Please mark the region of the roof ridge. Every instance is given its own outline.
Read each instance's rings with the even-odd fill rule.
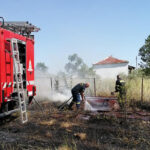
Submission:
[[[129,63],[129,61],[125,60],[117,59],[119,58],[112,57],[112,55],[102,60],[97,63],[93,64],[95,65],[99,65],[112,64],[125,63]]]

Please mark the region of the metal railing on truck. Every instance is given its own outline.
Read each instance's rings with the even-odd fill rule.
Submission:
[[[32,32],[37,32],[41,29],[39,28],[34,25],[33,25],[27,21],[26,22],[20,21],[9,21],[5,22],[3,17],[0,17],[0,27],[4,28],[5,29],[9,30],[22,35],[25,36],[30,36]]]

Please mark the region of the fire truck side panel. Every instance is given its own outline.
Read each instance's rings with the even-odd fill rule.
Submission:
[[[10,97],[10,95],[12,92],[13,75],[12,73],[13,71],[13,61],[11,55],[11,51],[10,44],[7,40],[6,42],[6,38],[9,34],[2,29],[0,29],[0,37],[1,41],[0,45],[1,49],[0,54],[0,60],[1,64],[0,65],[0,69],[1,87],[0,94],[1,100],[1,104],[8,101]]]
[[[27,52],[27,60],[26,58],[27,64],[26,62],[27,66],[27,84],[28,96],[32,96],[34,95],[33,90],[34,92],[33,86],[34,88],[34,41],[29,39],[27,41],[27,48],[26,46]]]
[[[2,101],[2,75],[3,77],[2,70],[2,51],[4,46],[3,43],[3,36],[1,28],[0,30],[0,107],[1,109]]]
[[[5,78],[6,82],[6,84],[5,82],[6,86],[5,91],[6,91],[5,96],[5,101],[9,100],[10,98],[10,93],[14,92],[13,91],[12,87],[13,88],[12,84],[13,82],[13,60],[11,56],[11,53],[10,42],[6,41],[3,42],[5,42],[4,45],[4,49],[5,57],[4,55],[5,59],[4,57],[5,63],[5,71],[6,75],[5,73],[6,80]]]
[[[28,96],[32,96],[33,94],[34,76],[34,41],[28,38],[21,35],[15,33],[11,31],[0,28],[0,85],[0,109],[3,102],[11,101],[10,97],[13,91],[14,82],[13,75],[14,77],[13,68],[13,60],[12,55],[11,44],[9,40],[13,38],[17,39],[24,42],[26,47],[26,83],[27,87],[26,87],[28,92]]]

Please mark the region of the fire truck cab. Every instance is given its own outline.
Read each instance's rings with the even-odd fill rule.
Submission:
[[[31,101],[32,99],[36,94],[36,89],[34,81],[34,36],[30,33],[39,31],[40,29],[33,25],[28,23],[29,22],[4,22],[4,18],[0,17],[1,21],[0,22],[0,117],[2,117],[10,114],[19,110],[20,110],[20,106],[23,105],[21,101],[19,103],[19,98],[22,98],[25,94],[25,99]],[[23,92],[23,95],[19,94],[19,93]]]

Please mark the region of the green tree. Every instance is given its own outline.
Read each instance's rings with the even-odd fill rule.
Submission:
[[[68,58],[69,62],[65,65],[65,69],[68,74],[72,75],[76,75],[82,77],[87,77],[95,75],[95,73],[92,68],[92,67],[90,68],[86,65],[82,59],[83,58],[81,58],[76,54],[72,54],[74,55],[70,55]]]
[[[49,72],[48,71],[48,67],[44,64],[46,63],[40,62],[39,61],[36,65],[35,69],[38,71],[42,72],[43,73]]]
[[[145,39],[145,43],[139,50],[139,56],[140,56],[142,61],[140,62],[140,66],[143,70],[146,75],[150,75],[150,34],[146,40]]]

